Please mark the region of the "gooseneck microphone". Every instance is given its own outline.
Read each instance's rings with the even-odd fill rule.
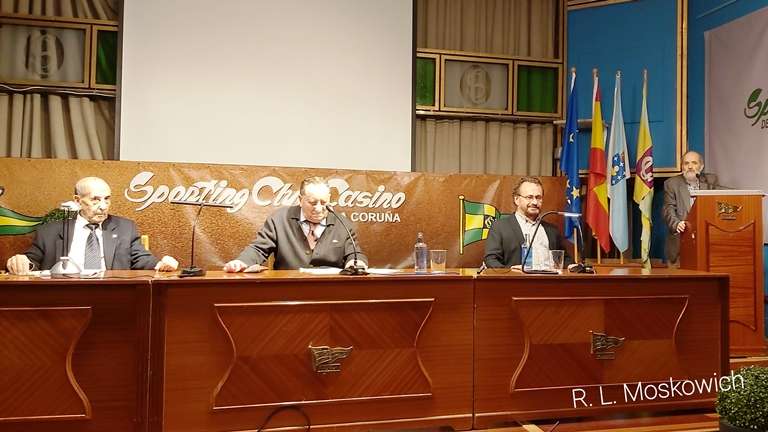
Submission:
[[[190,266],[186,268],[182,268],[179,275],[180,278],[203,276],[206,274],[206,270],[202,268],[199,268],[194,265],[195,255],[195,245],[196,229],[202,209],[206,207],[233,208],[232,204],[224,204],[200,202],[194,202],[175,200],[171,200],[170,204],[186,205],[197,206],[199,207],[192,225],[191,246],[191,253]]]
[[[532,251],[535,237],[541,225],[543,218],[551,214],[558,214],[567,217],[577,218],[581,216],[580,213],[557,211],[548,211],[541,214],[537,217],[534,230],[529,242],[529,244],[524,257],[522,257],[521,266],[522,272],[528,274],[557,274],[558,272],[553,270],[539,269],[526,269],[525,263],[526,263]]]
[[[364,266],[360,266],[358,260],[358,248],[353,235],[350,230],[344,222],[342,218],[335,212],[333,208],[330,204],[326,204],[326,209],[335,216],[344,228],[348,236],[351,241],[353,249],[353,266],[345,268],[339,274],[346,275],[366,275],[369,273],[365,270]]]
[[[51,278],[70,278],[79,276],[83,270],[79,265],[68,257],[68,251],[71,241],[69,238],[69,230],[71,219],[79,212],[80,208],[79,204],[73,201],[68,201],[60,204],[59,209],[63,211],[62,236],[62,247],[61,254],[59,259],[50,270]]]
[[[577,244],[576,246],[578,250],[579,254],[579,262],[568,268],[569,272],[574,273],[581,273],[594,274],[595,272],[594,268],[590,265],[586,264],[584,254],[584,240],[582,228],[580,223],[576,224],[578,235]]]

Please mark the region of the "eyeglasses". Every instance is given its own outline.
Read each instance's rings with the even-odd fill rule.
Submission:
[[[543,195],[528,195],[524,196],[520,195],[516,195],[527,200],[528,201],[535,201],[533,200],[539,201],[543,201]]]

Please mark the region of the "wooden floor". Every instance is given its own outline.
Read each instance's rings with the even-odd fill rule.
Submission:
[[[651,432],[658,431],[671,432],[676,431],[701,432],[718,431],[718,415],[710,411],[689,411],[685,412],[651,415],[632,417],[628,416],[598,419],[575,419],[565,420],[558,423],[554,421],[539,421],[513,426],[486,430],[486,432],[571,432],[584,431],[607,432]]]
[[[768,357],[743,357],[739,358],[730,358],[730,365],[732,370],[736,370],[742,367],[753,365],[765,367],[768,367]]]

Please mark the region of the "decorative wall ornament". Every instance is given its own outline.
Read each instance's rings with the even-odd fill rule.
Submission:
[[[590,331],[591,337],[591,345],[590,352],[597,360],[610,360],[615,359],[615,351],[609,350],[612,348],[618,348],[622,346],[625,338],[621,337],[610,336],[604,333]]]
[[[336,347],[332,348],[328,346],[319,346],[315,347],[310,344],[308,348],[312,356],[313,366],[314,371],[321,374],[341,371],[341,364],[340,360],[348,357],[353,347]]]

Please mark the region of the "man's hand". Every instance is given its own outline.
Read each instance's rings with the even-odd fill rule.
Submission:
[[[168,256],[163,256],[161,260],[156,264],[155,269],[157,271],[175,271],[178,267],[178,261],[172,257]]]
[[[31,267],[31,262],[26,255],[20,254],[13,256],[7,260],[7,267],[10,273],[16,275],[26,275],[30,273]]]
[[[677,225],[676,230],[677,234],[682,233],[685,231],[687,224],[685,221],[680,221]]]
[[[242,271],[249,267],[247,264],[242,261],[238,260],[233,260],[226,263],[223,268],[223,271],[231,273],[234,273]]]

